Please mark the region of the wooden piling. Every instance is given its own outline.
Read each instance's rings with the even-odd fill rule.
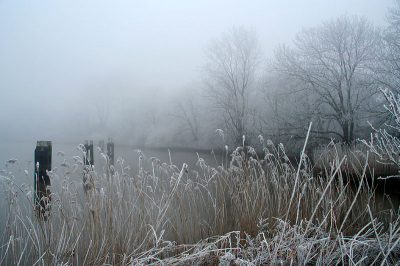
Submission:
[[[87,191],[92,189],[94,185],[93,174],[92,170],[94,166],[93,145],[93,140],[87,141],[89,140],[85,140],[85,144],[84,145],[86,153],[83,155],[83,159],[85,166],[83,170],[83,177],[84,191],[87,192]]]
[[[37,141],[37,145],[35,151],[34,159],[35,163],[35,171],[34,184],[36,195],[35,201],[37,205],[37,208],[39,215],[43,215],[46,211],[46,206],[50,199],[49,194],[50,196],[50,189],[47,187],[51,185],[50,179],[46,171],[51,171],[52,163],[52,141]]]
[[[100,151],[104,153],[104,139],[100,139],[99,142],[99,148],[102,150]]]
[[[110,137],[108,138],[107,149],[107,154],[109,158],[109,163],[110,165],[114,165],[114,142],[112,138]]]
[[[93,147],[93,140],[88,141],[87,139],[85,142],[85,144],[86,156],[83,157],[85,165],[89,165],[93,166],[94,164]]]

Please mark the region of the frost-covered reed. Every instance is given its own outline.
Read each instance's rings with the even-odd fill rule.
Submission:
[[[399,174],[399,167],[390,160],[389,156],[378,156],[377,154],[369,152],[370,148],[366,145],[366,141],[355,142],[349,145],[341,143],[335,143],[332,141],[327,145],[316,148],[313,152],[313,157],[315,161],[314,166],[317,169],[321,171],[330,168],[330,164],[337,158],[342,158],[346,155],[346,159],[343,163],[341,171],[346,173],[347,176],[359,176],[363,170],[366,162],[368,166],[367,171],[368,177],[383,177],[397,175]],[[392,158],[395,162],[399,160],[399,153],[395,154],[392,154]],[[369,151],[368,162],[366,156],[366,155]]]
[[[139,170],[133,173],[120,157],[115,166],[109,166],[107,155],[99,154],[104,160],[103,170],[99,167],[84,166],[81,157],[74,156],[71,162],[66,161],[48,173],[51,179],[50,201],[46,209],[46,216],[36,216],[33,187],[28,183],[21,186],[16,185],[15,178],[8,170],[1,171],[1,182],[7,199],[1,206],[2,221],[1,228],[0,265],[132,265],[155,264],[160,265],[237,264],[235,265],[318,264],[367,265],[371,264],[394,265],[400,262],[400,220],[397,206],[385,209],[375,197],[375,191],[366,180],[366,167],[356,176],[358,180],[356,188],[345,182],[342,169],[346,157],[338,155],[330,161],[330,167],[325,170],[326,174],[322,176],[312,174],[312,165],[305,153],[298,167],[293,167],[282,144],[276,145],[260,137],[263,153],[258,155],[252,147],[239,147],[233,152],[229,163],[215,168],[211,167],[199,156],[195,169],[189,169],[187,165],[177,166],[162,162],[153,157],[148,159],[139,149]],[[142,167],[144,159],[152,164],[148,170]]]

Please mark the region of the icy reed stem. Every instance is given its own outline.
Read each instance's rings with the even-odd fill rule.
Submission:
[[[361,180],[357,191],[355,195],[351,205],[346,214],[344,219],[343,220],[339,230],[339,232],[341,232],[346,221],[354,205],[361,190],[366,173],[366,171],[368,164],[369,153],[367,150],[366,161],[363,172],[361,178]]]
[[[320,198],[320,199],[315,207],[313,212],[310,218],[309,217],[309,222],[306,227],[304,235],[306,234],[313,219],[316,213],[319,206],[324,198],[324,197],[330,186],[336,175],[340,169],[340,168],[342,164],[346,158],[346,156],[344,156],[339,164],[336,168],[335,172],[332,174],[330,179],[327,185]]]
[[[292,193],[291,197],[287,211],[285,219],[285,227],[287,222],[287,221],[291,206],[296,190],[297,185],[299,177],[301,165],[302,165],[303,159],[309,136],[312,125],[312,122],[310,122],[306,138],[301,154],[300,160],[297,171],[296,176],[295,182]],[[285,231],[284,229],[283,231]]]

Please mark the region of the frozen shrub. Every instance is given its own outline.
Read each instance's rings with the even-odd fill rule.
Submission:
[[[381,89],[382,93],[386,100],[384,107],[390,115],[393,120],[395,124],[393,125],[386,124],[384,128],[377,129],[372,126],[375,132],[371,136],[370,140],[361,140],[370,150],[374,154],[378,156],[381,163],[390,163],[395,165],[400,169],[400,161],[399,157],[400,153],[400,138],[399,140],[400,132],[400,95],[395,96],[393,92],[387,89]],[[393,176],[399,177],[399,173]]]

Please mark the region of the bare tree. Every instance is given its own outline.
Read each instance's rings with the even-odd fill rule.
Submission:
[[[284,74],[270,75],[267,73],[264,77],[262,83],[263,93],[259,95],[263,98],[264,106],[260,113],[259,118],[262,123],[260,131],[263,135],[267,136],[275,142],[281,142],[286,143],[290,140],[299,140],[303,141],[307,130],[307,121],[316,121],[318,113],[322,111],[318,106],[313,106],[314,95],[309,93],[292,93],[297,90],[301,91],[301,84],[296,80]],[[316,129],[314,125],[314,130]]]
[[[111,116],[115,113],[116,101],[116,92],[115,88],[110,85],[106,83],[105,84],[97,85],[97,84],[88,89],[83,91],[81,95],[81,105],[79,117],[80,127],[85,130],[85,133],[94,134],[106,133],[109,129],[110,116]]]
[[[199,111],[196,107],[195,100],[195,96],[192,94],[186,94],[184,98],[175,101],[175,112],[170,115],[179,121],[181,125],[178,133],[180,135],[186,134],[188,131],[192,141],[196,144],[199,140],[199,120],[200,118],[198,112]]]
[[[261,58],[261,50],[254,30],[248,30],[242,27],[233,27],[227,34],[223,34],[219,39],[213,39],[205,49],[205,56],[207,63],[203,68],[204,78],[207,89],[207,95],[211,100],[215,109],[218,113],[222,124],[234,144],[241,144],[242,136],[247,134],[247,117],[249,114],[249,98],[254,88],[256,75]]]
[[[370,109],[369,103],[377,91],[377,87],[373,82],[373,72],[370,66],[376,62],[375,56],[379,47],[379,40],[377,31],[370,22],[363,18],[343,16],[325,23],[318,27],[305,29],[296,35],[293,49],[283,44],[275,50],[275,60],[269,64],[269,69],[276,73],[281,74],[297,82],[296,86],[289,88],[291,94],[301,106],[308,106],[296,114],[294,119],[304,118],[317,120],[321,124],[314,127],[314,133],[329,133],[340,137],[343,142],[351,142],[354,138],[354,131],[356,124]],[[308,120],[303,122],[308,125]],[[337,124],[334,128],[332,123]],[[322,123],[330,127],[325,127]]]
[[[397,6],[388,10],[387,16],[387,20],[390,24],[388,28],[386,28],[382,35],[382,47],[379,51],[378,55],[379,59],[379,63],[374,68],[377,75],[377,79],[380,85],[385,88],[390,88],[391,90],[399,92],[400,90],[400,0],[396,0]]]

